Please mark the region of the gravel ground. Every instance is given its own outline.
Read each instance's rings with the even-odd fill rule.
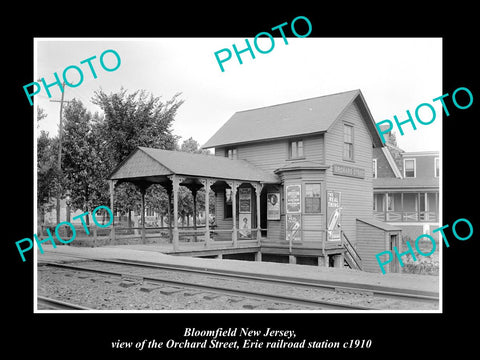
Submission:
[[[37,281],[39,295],[77,304],[100,310],[262,310],[312,310],[313,308],[270,301],[216,293],[209,291],[185,288],[169,285],[162,285],[132,280],[117,277],[43,266],[39,266]],[[198,284],[214,285],[236,289],[258,291],[273,294],[294,294],[303,298],[321,300],[338,303],[358,305],[380,309],[425,310],[438,310],[429,304],[418,302],[409,302],[377,297],[365,294],[332,291],[320,289],[307,289],[290,285],[275,285],[247,280],[229,279],[214,276],[145,269],[121,265],[103,264],[81,261],[80,265],[137,275],[143,277],[151,277],[192,282]]]
[[[38,295],[49,297],[99,310],[256,310],[260,309],[269,310],[308,310],[312,308],[288,305],[270,301],[251,299],[235,296],[226,296],[211,292],[171,286],[165,286],[149,283],[138,283],[108,276],[60,269],[48,269],[39,266],[38,277]]]
[[[291,277],[297,277],[301,279],[326,280],[393,287],[405,289],[433,291],[438,292],[440,280],[438,276],[431,276],[412,274],[402,274],[388,273],[384,275],[380,273],[371,273],[344,268],[336,268],[290,264],[284,264],[264,262],[232,260],[210,259],[167,255],[160,252],[161,248],[154,244],[149,245],[130,245],[109,247],[87,248],[83,247],[63,246],[53,249],[47,245],[44,246],[45,254],[37,253],[39,264],[42,260],[51,261],[61,261],[65,259],[73,260],[76,255],[92,258],[119,259],[133,260],[176,265],[183,265],[201,268],[239,271],[251,274],[277,275]]]

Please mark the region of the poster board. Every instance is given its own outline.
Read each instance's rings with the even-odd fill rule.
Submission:
[[[280,193],[278,192],[270,192],[272,193],[267,193],[267,220],[280,220]]]
[[[341,224],[340,220],[341,214],[341,193],[336,191],[328,190],[327,193],[327,241],[340,241],[341,231]]]
[[[251,213],[251,188],[240,188],[238,189],[239,193],[239,213]]]
[[[247,239],[251,238],[251,229],[252,225],[251,212],[252,209],[251,188],[238,188],[239,196],[239,216],[238,233],[241,239]]]
[[[287,185],[285,189],[286,195],[285,197],[286,201],[286,240],[290,242],[295,241],[301,241],[301,223],[302,225],[301,213],[302,205],[301,207],[302,190],[300,184],[294,184],[292,185]]]
[[[287,185],[286,188],[286,213],[301,213],[301,186],[300,184],[296,184],[294,185]]]

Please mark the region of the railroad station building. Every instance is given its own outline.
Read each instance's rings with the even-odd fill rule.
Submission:
[[[140,147],[130,154],[109,176],[112,209],[114,205],[115,185],[127,181],[136,184],[143,196],[149,185],[159,184],[165,188],[172,201],[173,226],[170,230],[173,247],[178,250],[184,237],[193,233],[202,239],[205,248],[219,248],[224,243],[225,255],[233,250],[254,252],[257,260],[312,264],[341,267],[345,266],[368,271],[380,271],[374,255],[398,244],[401,233],[400,227],[379,220],[380,207],[373,207],[375,174],[372,170],[373,158],[377,156],[377,166],[382,163],[377,154],[383,154],[383,144],[361,90],[354,90],[340,93],[237,112],[202,146],[206,149],[213,149],[214,155],[194,154]],[[205,227],[185,230],[178,226],[178,186],[190,188],[195,203],[196,192],[202,187],[213,191],[213,197],[206,190],[205,209],[213,201],[215,205],[215,224],[206,223]],[[403,195],[404,206],[410,201],[410,196]],[[425,198],[417,198],[425,204],[433,197]],[[379,186],[376,199],[380,203],[381,192]],[[384,194],[389,194],[393,191],[388,188]],[[422,213],[420,204],[416,213]]]

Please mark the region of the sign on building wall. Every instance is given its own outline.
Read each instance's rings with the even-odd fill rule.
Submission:
[[[272,193],[267,193],[267,220],[280,220],[280,194],[279,192],[276,192]]]
[[[338,164],[334,164],[332,168],[333,174],[336,175],[351,177],[364,179],[365,177],[365,170],[362,168],[360,168],[349,166]]]
[[[301,215],[299,214],[286,214],[287,228],[286,233],[287,237],[287,241],[291,242],[294,241],[301,241]]]
[[[239,234],[241,238],[251,238],[251,226],[252,228],[251,219],[251,188],[239,188]]]
[[[290,242],[297,240],[301,241],[301,184],[296,184],[294,185],[286,185],[286,240]]]
[[[242,213],[251,213],[251,188],[239,188],[239,212]]]
[[[299,184],[297,185],[287,185],[286,188],[286,212],[289,213],[301,213],[301,185]]]
[[[341,193],[336,191],[328,190],[327,193],[327,241],[336,241],[340,240],[341,232],[340,216],[341,214]]]

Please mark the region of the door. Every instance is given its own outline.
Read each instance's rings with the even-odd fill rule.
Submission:
[[[399,239],[398,234],[389,234],[390,240],[390,249],[389,249],[393,255],[393,260],[389,263],[390,268],[390,272],[397,273],[400,271],[399,262],[395,250],[394,252],[394,248],[395,246],[398,250],[399,248]]]

